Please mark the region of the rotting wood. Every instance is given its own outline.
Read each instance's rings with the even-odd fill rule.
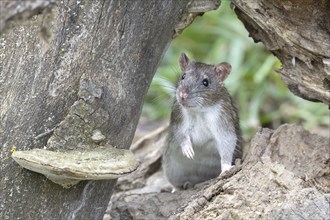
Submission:
[[[252,140],[249,150],[243,162],[224,175],[212,180],[196,185],[194,188],[173,193],[168,190],[168,183],[165,179],[161,169],[151,169],[155,165],[151,161],[160,160],[161,145],[166,135],[166,130],[145,138],[134,149],[139,149],[139,153],[144,169],[139,169],[133,174],[119,179],[117,187],[118,191],[114,193],[112,201],[107,211],[104,219],[118,219],[123,215],[130,219],[138,219],[142,218],[155,219],[217,219],[221,220],[236,219],[327,219],[329,211],[330,187],[330,157],[328,149],[329,138],[313,134],[296,125],[285,124],[274,130],[264,128],[259,130]],[[148,167],[153,171],[147,175]]]
[[[330,6],[330,1],[326,0],[294,0],[290,1],[274,0],[246,1],[244,0],[232,0],[234,7],[236,13],[247,29],[251,37],[257,42],[261,41],[266,47],[280,59],[283,69],[278,71],[292,93],[310,101],[322,102],[330,106]]]

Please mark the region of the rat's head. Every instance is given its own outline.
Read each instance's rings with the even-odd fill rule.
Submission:
[[[231,64],[224,62],[217,65],[211,65],[193,61],[190,61],[186,55],[182,53],[179,59],[180,66],[183,73],[182,74],[179,80],[176,92],[176,99],[183,107],[188,108],[198,108],[206,106],[211,106],[217,103],[221,98],[221,96],[226,94],[221,94],[224,89],[224,85],[223,81],[227,78],[231,70]]]

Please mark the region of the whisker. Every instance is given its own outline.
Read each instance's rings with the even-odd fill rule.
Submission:
[[[150,100],[149,102],[152,103],[157,103],[158,101],[165,102],[165,103],[168,102],[172,102],[173,98],[171,95],[165,94],[160,94],[162,95],[158,95]]]
[[[170,85],[163,85],[159,83],[155,83],[154,85],[156,85],[161,86],[161,87],[166,89],[166,91],[170,91],[171,92],[176,90],[176,88]]]
[[[160,85],[160,86],[169,88],[173,90],[177,89],[176,88],[173,83],[169,80],[163,77],[158,77],[154,79],[153,84],[156,85]]]
[[[171,67],[172,70],[176,75],[178,79],[181,74],[182,74],[181,71],[179,71],[176,67],[172,66]]]
[[[156,75],[158,76],[155,76],[153,80],[157,80],[155,81],[159,80],[172,81],[170,79],[166,77],[161,75]]]
[[[198,106],[202,107],[203,106],[203,102],[201,101],[204,99],[200,98],[196,100],[198,101],[197,102]]]

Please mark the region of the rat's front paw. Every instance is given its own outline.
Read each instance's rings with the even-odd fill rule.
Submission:
[[[194,157],[194,151],[192,147],[193,146],[186,145],[184,145],[181,147],[183,155],[190,159],[193,159]]]
[[[193,159],[195,154],[191,143],[190,139],[185,139],[181,145],[181,148],[183,155],[190,159]]]
[[[231,164],[222,164],[221,167],[221,174],[220,175],[229,170],[233,167]]]

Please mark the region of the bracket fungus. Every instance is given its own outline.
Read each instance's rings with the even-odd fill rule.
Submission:
[[[139,163],[135,158],[132,152],[128,150],[115,148],[111,146],[104,146],[82,151],[75,150],[71,150],[63,152],[57,151],[57,152],[44,149],[35,149],[24,151],[17,151],[13,152],[12,157],[18,164],[25,168],[42,174],[55,183],[67,188],[77,184],[80,180],[94,180],[115,179],[128,174],[138,169]]]

